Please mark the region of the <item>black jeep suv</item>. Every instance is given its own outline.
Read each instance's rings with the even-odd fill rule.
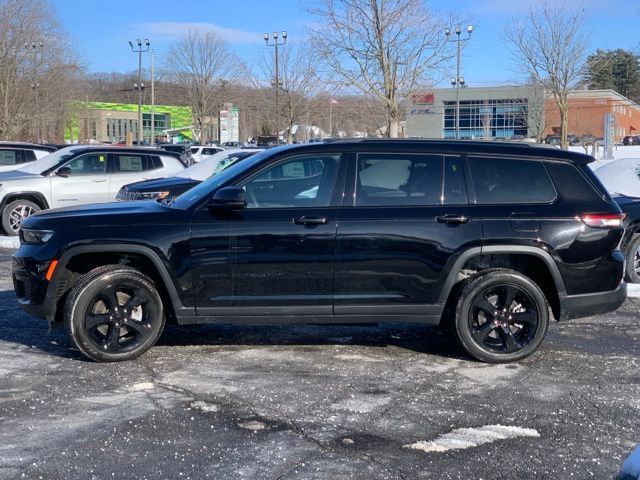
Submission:
[[[505,362],[523,359],[537,350],[547,331],[550,313],[559,320],[607,312],[618,308],[626,297],[623,255],[616,249],[623,235],[623,213],[587,166],[594,158],[581,154],[520,144],[453,141],[361,140],[276,147],[236,164],[187,191],[170,204],[153,201],[126,202],[51,210],[27,218],[20,232],[22,245],[15,255],[13,273],[17,297],[24,310],[53,322],[63,321],[78,349],[96,361],[128,360],[139,355],[156,343],[166,321],[188,324],[203,323],[367,323],[388,321],[451,325],[466,352],[485,362]]]

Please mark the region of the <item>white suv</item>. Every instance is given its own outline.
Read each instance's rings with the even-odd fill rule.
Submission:
[[[122,186],[136,181],[173,175],[184,169],[185,165],[176,154],[159,149],[94,146],[70,146],[57,151],[15,171],[0,173],[0,212],[2,227],[8,235],[17,235],[23,219],[36,212],[44,209],[76,205],[115,201],[116,195]]]
[[[195,163],[197,163],[201,161],[209,158],[217,153],[225,151],[225,149],[216,146],[206,145],[196,145],[191,147],[191,154]]]

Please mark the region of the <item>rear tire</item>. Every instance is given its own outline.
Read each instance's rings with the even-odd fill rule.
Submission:
[[[640,235],[635,235],[628,244],[625,250],[626,265],[625,270],[625,277],[628,282],[633,283],[640,283]]]
[[[72,289],[66,300],[64,310],[64,320],[65,326],[78,349],[89,358],[98,362],[111,362],[129,360],[137,357],[145,352],[155,344],[164,327],[165,319],[162,301],[152,280],[137,270],[129,267],[117,265],[108,265],[97,268],[82,276]]]
[[[41,210],[40,206],[33,202],[25,199],[18,199],[5,206],[2,212],[2,226],[6,234],[12,236],[18,235],[21,224],[24,219]]]
[[[544,293],[531,279],[515,271],[504,269],[493,269],[480,272],[464,281],[457,301],[454,320],[457,339],[465,350],[476,359],[489,363],[504,363],[522,360],[535,352],[542,342],[547,332],[549,320],[549,307]]]

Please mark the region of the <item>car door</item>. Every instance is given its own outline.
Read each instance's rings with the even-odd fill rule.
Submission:
[[[108,154],[104,152],[90,152],[78,156],[63,165],[50,177],[51,185],[52,208],[84,204],[109,202],[109,175],[107,167],[108,163]]]
[[[470,215],[467,194],[467,178],[464,159],[458,155],[444,155],[437,153],[361,153],[354,159],[349,180],[351,203],[343,207],[340,217],[337,238],[335,274],[335,315],[407,315],[423,321],[434,320],[442,310],[441,292],[451,267],[462,251],[473,246],[480,246],[483,221]]]
[[[342,191],[340,182],[341,154],[307,154],[290,156],[270,164],[237,185],[246,189],[247,206],[225,219],[210,213],[206,221],[196,215],[193,225],[192,241],[196,300],[199,315],[227,314],[236,316],[303,315],[331,315],[333,302],[333,269],[336,230]],[[230,272],[231,282],[226,281]]]
[[[110,200],[115,200],[118,192],[125,185],[139,181],[158,177],[157,172],[154,176],[153,169],[153,165],[148,155],[137,153],[113,153],[110,155],[111,163],[111,172],[109,188],[109,196]]]

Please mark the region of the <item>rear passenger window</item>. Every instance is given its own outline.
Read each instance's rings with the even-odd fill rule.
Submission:
[[[136,155],[116,154],[115,159],[116,171],[123,172],[134,172],[143,171],[149,168],[144,168],[143,161],[144,155]]]
[[[24,163],[31,162],[35,161],[37,159],[36,156],[35,152],[31,150],[24,150],[22,151],[23,157],[20,163]]]
[[[440,205],[442,186],[442,156],[436,155],[367,154],[360,154],[358,158],[358,167],[356,197],[356,206],[415,205]]]
[[[150,155],[152,156],[148,156],[150,164],[150,170],[162,168],[164,166],[160,157],[156,155]]]
[[[499,158],[477,158],[469,157],[469,165],[477,203],[482,204],[535,203],[548,203],[556,199],[556,192],[542,161]]]
[[[0,150],[0,165],[14,165],[20,163],[22,163],[20,159],[20,151],[10,150]]]

